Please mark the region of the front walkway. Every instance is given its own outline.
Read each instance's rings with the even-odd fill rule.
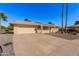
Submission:
[[[50,35],[38,34],[20,34],[16,35],[15,33],[13,41],[14,45],[14,46],[15,55],[23,55],[24,57],[24,55],[28,56],[26,55],[31,56],[45,56],[43,55],[48,56],[52,56],[50,55],[55,56],[64,56],[62,55],[67,56],[71,55],[72,57],[72,55],[75,56],[75,55],[78,56],[79,54],[79,39],[72,40],[68,40],[57,37],[54,37]]]

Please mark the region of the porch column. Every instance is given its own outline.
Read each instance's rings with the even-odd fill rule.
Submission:
[[[48,29],[49,27],[49,33],[51,33],[51,26],[49,24]]]
[[[43,30],[43,26],[41,24],[41,34]]]

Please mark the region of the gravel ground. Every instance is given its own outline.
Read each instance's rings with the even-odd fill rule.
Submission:
[[[1,34],[0,32],[0,45],[2,49],[1,52],[2,50],[1,55],[2,56],[13,56],[14,54],[12,42],[13,34]]]
[[[79,39],[79,33],[78,33],[75,35],[66,33],[60,34],[62,33],[49,33],[51,34],[47,34],[49,35],[61,38],[71,40]]]

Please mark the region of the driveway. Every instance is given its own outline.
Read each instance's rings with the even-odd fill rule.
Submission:
[[[68,40],[63,38],[55,37],[50,35],[40,34],[15,34],[13,38],[14,47],[15,55],[24,56],[78,56],[79,54],[79,39],[72,40]]]

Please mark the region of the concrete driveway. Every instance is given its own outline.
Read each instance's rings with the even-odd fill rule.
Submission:
[[[68,40],[57,37],[52,36],[43,34],[15,34],[13,39],[14,47],[15,55],[24,56],[78,56],[79,54],[79,39],[72,40]]]

